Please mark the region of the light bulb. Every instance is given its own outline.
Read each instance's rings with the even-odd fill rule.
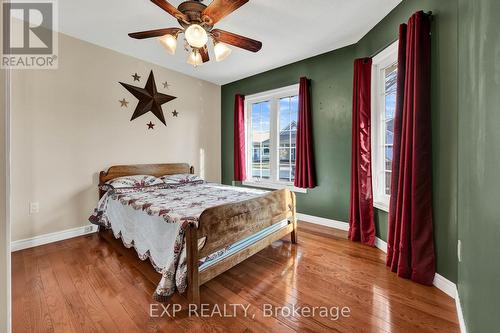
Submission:
[[[191,24],[185,31],[185,37],[187,41],[192,47],[196,48],[200,48],[204,46],[207,42],[208,40],[208,36],[206,31],[200,25],[196,24]]]
[[[225,59],[230,55],[232,51],[226,44],[220,42],[216,42],[218,43],[215,43],[214,48],[215,58],[217,62],[223,61]]]
[[[201,56],[199,52],[195,50],[193,50],[189,55],[188,60],[187,58],[187,63],[196,67],[204,63]]]
[[[170,34],[167,34],[159,38],[159,40],[160,44],[164,47],[169,54],[174,55],[176,50],[177,42],[177,41],[176,37]]]

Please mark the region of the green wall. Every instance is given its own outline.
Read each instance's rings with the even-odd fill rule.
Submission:
[[[457,25],[457,0],[421,0],[415,1],[405,0],[358,42],[357,47],[357,57],[371,55],[398,38],[398,27],[400,23],[405,22],[414,12],[421,10],[433,12],[432,24],[431,53],[431,96],[433,163],[433,213],[437,272],[454,282],[457,282],[457,176],[458,172],[457,163],[458,108],[457,104],[458,80],[457,68],[458,64]],[[376,218],[377,236],[387,240],[387,225],[388,213],[377,210]]]
[[[462,260],[459,264],[459,292],[468,333],[481,332],[498,332],[500,324],[500,262],[500,108],[500,29],[498,22],[500,11],[500,0],[483,0],[479,1],[459,0],[459,7],[459,134],[458,207],[459,237],[462,243]]]
[[[308,76],[311,80],[312,115],[314,127],[314,151],[316,158],[316,169],[319,186],[305,194],[298,193],[297,208],[299,212],[347,222],[350,182],[351,121],[352,89],[352,62],[355,56],[355,46],[350,46],[279,68],[223,86],[222,91],[222,179],[224,183],[231,184],[233,177],[233,124],[234,94],[239,93],[247,95],[297,83],[300,76]]]
[[[433,11],[434,15],[432,26],[432,93],[433,134],[434,225],[438,273],[453,281],[457,282],[457,215],[457,110],[457,0],[405,0],[356,44],[231,83],[222,87],[222,181],[230,185],[233,179],[233,112],[234,94],[239,93],[247,95],[296,83],[301,75],[312,79],[312,104],[314,143],[319,186],[305,194],[298,194],[298,212],[347,222],[349,206],[353,60],[357,57],[370,56],[397,39],[399,24],[407,21],[411,14],[419,10]],[[376,211],[377,237],[387,240],[387,212]]]

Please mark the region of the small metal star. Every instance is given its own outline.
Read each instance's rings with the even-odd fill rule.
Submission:
[[[133,75],[132,76],[135,82],[136,81],[140,81],[141,76],[140,76],[136,73]]]
[[[121,107],[128,107],[128,103],[130,103],[124,99],[126,98],[121,99],[123,100],[119,100],[119,101],[121,105]]]
[[[148,127],[148,131],[150,129],[154,129],[155,124],[150,121],[148,124],[146,124]]]
[[[172,113],[173,117],[178,117],[178,111],[174,110]]]
[[[164,88],[166,89],[170,89],[168,88],[172,85],[168,84],[168,81],[166,81],[162,83]]]

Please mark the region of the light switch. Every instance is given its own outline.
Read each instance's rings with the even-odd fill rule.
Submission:
[[[29,205],[29,214],[31,215],[39,213],[39,203],[37,202],[30,202]]]

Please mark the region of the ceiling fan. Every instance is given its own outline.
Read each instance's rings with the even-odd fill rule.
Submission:
[[[177,19],[182,28],[168,28],[129,33],[129,36],[136,39],[143,39],[155,37],[159,37],[160,42],[171,55],[175,54],[178,36],[183,32],[185,36],[185,48],[189,53],[187,63],[196,66],[200,65],[210,60],[207,45],[209,37],[213,40],[215,57],[216,61],[222,61],[230,55],[231,51],[227,44],[254,52],[258,52],[263,44],[259,41],[255,40],[219,29],[213,29],[214,25],[223,18],[231,13],[249,1],[250,0],[214,0],[207,6],[201,2],[204,0],[189,0],[182,3],[176,8],[165,0],[150,0],[155,4]]]

